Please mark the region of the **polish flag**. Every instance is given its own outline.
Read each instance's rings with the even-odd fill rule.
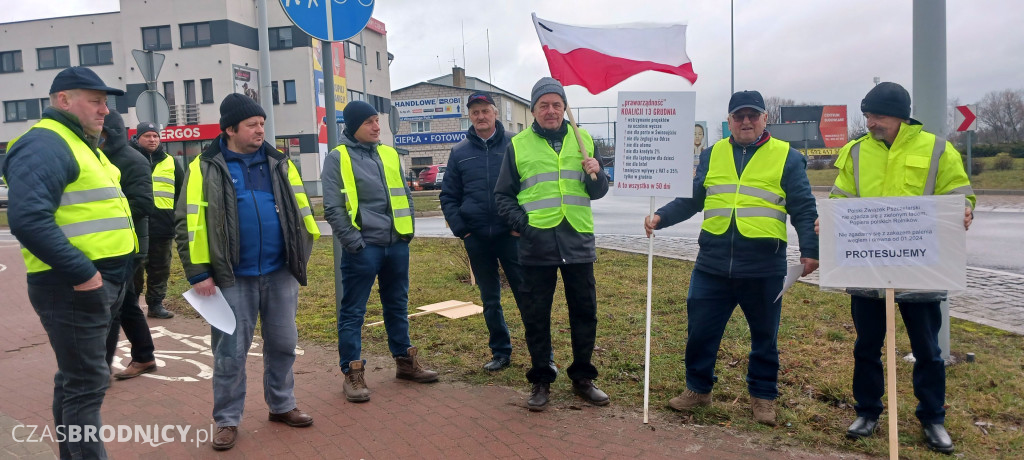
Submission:
[[[581,85],[593,94],[598,94],[634,75],[644,71],[651,70],[678,75],[687,79],[693,84],[697,78],[686,52],[686,25],[641,25],[590,27],[571,26],[540,19],[533,13],[533,21],[549,65],[552,77],[566,85]]]

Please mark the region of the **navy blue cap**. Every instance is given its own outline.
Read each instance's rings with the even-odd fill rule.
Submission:
[[[58,73],[54,79],[50,88],[49,94],[53,94],[62,91],[77,89],[81,89],[101,91],[111,95],[123,96],[125,91],[107,86],[97,74],[90,69],[85,67],[69,67]]]
[[[731,114],[742,108],[751,108],[756,110],[761,113],[766,113],[766,108],[764,99],[758,91],[740,91],[733,94],[729,102],[729,114]]]
[[[496,105],[493,99],[489,94],[481,92],[477,92],[470,95],[468,99],[466,104],[467,108],[472,104],[476,102],[485,102],[492,105]]]

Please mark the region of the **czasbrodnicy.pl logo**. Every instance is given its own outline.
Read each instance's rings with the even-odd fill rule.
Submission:
[[[125,442],[147,444],[154,447],[173,442],[193,443],[197,446],[212,439],[215,428],[212,424],[207,428],[184,425],[102,425],[98,427],[94,425],[63,425],[52,428],[48,425],[28,425],[20,424],[14,426],[11,431],[12,439],[16,442],[102,442],[106,443],[117,442]]]

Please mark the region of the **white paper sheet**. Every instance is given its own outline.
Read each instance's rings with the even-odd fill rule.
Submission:
[[[187,291],[182,294],[192,307],[208,322],[214,327],[228,334],[233,334],[236,326],[235,316],[219,287],[215,287],[216,291],[214,295],[208,296],[199,295],[195,292],[194,288]]]
[[[804,265],[802,264],[795,264],[797,265],[792,265],[787,268],[787,272],[781,292],[777,296],[774,301],[778,301],[781,297],[798,279],[803,273]]]

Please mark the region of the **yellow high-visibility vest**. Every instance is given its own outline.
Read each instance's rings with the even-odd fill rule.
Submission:
[[[174,196],[175,176],[174,160],[170,155],[166,155],[164,159],[157,163],[152,173],[152,179],[154,202],[155,206],[159,209],[173,209],[174,205]]]
[[[726,139],[717,142],[712,150],[704,183],[706,191],[702,229],[716,235],[724,234],[728,229],[734,214],[738,231],[744,236],[750,238],[774,238],[787,241],[786,229],[787,213],[785,208],[786,194],[781,185],[782,175],[790,147],[788,143],[771,137],[766,143],[756,150],[743,169],[742,175],[738,177],[731,143]]]
[[[398,234],[407,236],[413,234],[413,214],[410,204],[410,198],[406,193],[405,182],[402,175],[400,161],[397,151],[391,147],[384,145],[378,145],[376,149],[384,167],[386,185],[388,190],[393,216],[393,227]],[[357,220],[359,206],[358,197],[358,192],[352,166],[351,157],[345,145],[341,145],[336,148],[339,153],[340,161],[340,169],[345,189],[340,190],[345,199],[345,205],[352,224],[358,230],[362,230]]]
[[[131,254],[138,251],[138,243],[132,222],[129,204],[120,187],[120,170],[110,162],[102,151],[92,148],[66,126],[52,119],[42,119],[29,129],[45,129],[55,132],[66,142],[80,170],[77,180],[66,185],[63,191],[60,204],[54,214],[55,221],[70,243],[92,261]],[[52,268],[23,247],[22,253],[28,273],[44,272]],[[9,148],[14,147],[18,137],[9,144]]]
[[[538,228],[554,228],[565,218],[578,233],[593,233],[594,227],[589,195],[583,182],[585,174],[582,167],[583,156],[574,134],[570,131],[563,137],[561,150],[557,154],[545,139],[534,133],[532,129],[522,131],[512,138],[515,154],[515,160],[520,179],[520,190],[517,196],[518,203],[527,214],[530,226]],[[594,152],[592,137],[585,131],[579,130],[587,151]]]

